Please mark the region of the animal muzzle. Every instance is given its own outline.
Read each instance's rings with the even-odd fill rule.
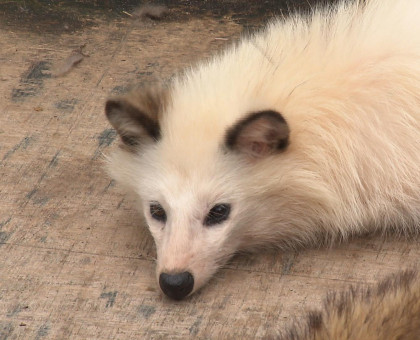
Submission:
[[[187,296],[193,290],[194,284],[194,278],[192,274],[186,271],[185,272],[170,274],[165,273],[161,273],[159,277],[159,284],[164,294],[171,298],[176,300],[180,300]]]

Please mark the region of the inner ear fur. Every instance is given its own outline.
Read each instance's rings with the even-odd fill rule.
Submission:
[[[227,147],[232,150],[242,153],[251,158],[262,158],[285,150],[289,143],[289,127],[283,116],[278,112],[271,110],[267,110],[249,114],[249,115],[240,120],[227,131],[225,142]]]
[[[167,91],[156,87],[144,89],[137,89],[126,95],[110,99],[106,102],[105,109],[106,117],[121,137],[123,144],[131,149],[139,145],[160,140],[161,135],[159,122],[167,100]]]

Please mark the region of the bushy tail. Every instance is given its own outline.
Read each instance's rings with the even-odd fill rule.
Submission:
[[[282,339],[297,340],[394,340],[420,340],[420,275],[414,271],[405,271],[388,278],[372,289],[364,290],[352,288],[340,294],[335,293],[328,296],[325,301],[323,310],[308,313],[307,320],[301,324],[296,323],[283,335]]]

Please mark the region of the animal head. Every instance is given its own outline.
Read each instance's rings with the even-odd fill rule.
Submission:
[[[266,231],[254,229],[261,220],[268,219],[269,209],[260,199],[258,192],[269,192],[269,183],[266,187],[254,180],[255,174],[263,165],[264,161],[285,152],[289,141],[289,127],[283,116],[274,110],[266,109],[246,113],[228,123],[220,114],[207,107],[205,114],[194,116],[193,107],[187,113],[182,101],[177,101],[173,91],[156,89],[139,89],[128,95],[108,100],[106,104],[106,116],[121,138],[121,146],[110,158],[110,172],[113,177],[133,190],[140,198],[139,203],[157,247],[157,278],[162,291],[171,298],[181,299],[200,288],[236,251],[258,242]]]

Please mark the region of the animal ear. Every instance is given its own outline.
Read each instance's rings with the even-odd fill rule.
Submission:
[[[111,124],[119,134],[124,145],[132,149],[139,145],[156,141],[160,139],[160,129],[159,120],[166,101],[166,94],[163,90],[152,88],[150,89],[139,89],[127,95],[108,100],[105,106],[105,111],[107,118]]]
[[[283,151],[287,148],[289,140],[289,127],[286,121],[280,113],[270,110],[250,114],[239,121],[227,131],[225,142],[227,147],[232,150],[242,153],[254,159],[263,157]]]

